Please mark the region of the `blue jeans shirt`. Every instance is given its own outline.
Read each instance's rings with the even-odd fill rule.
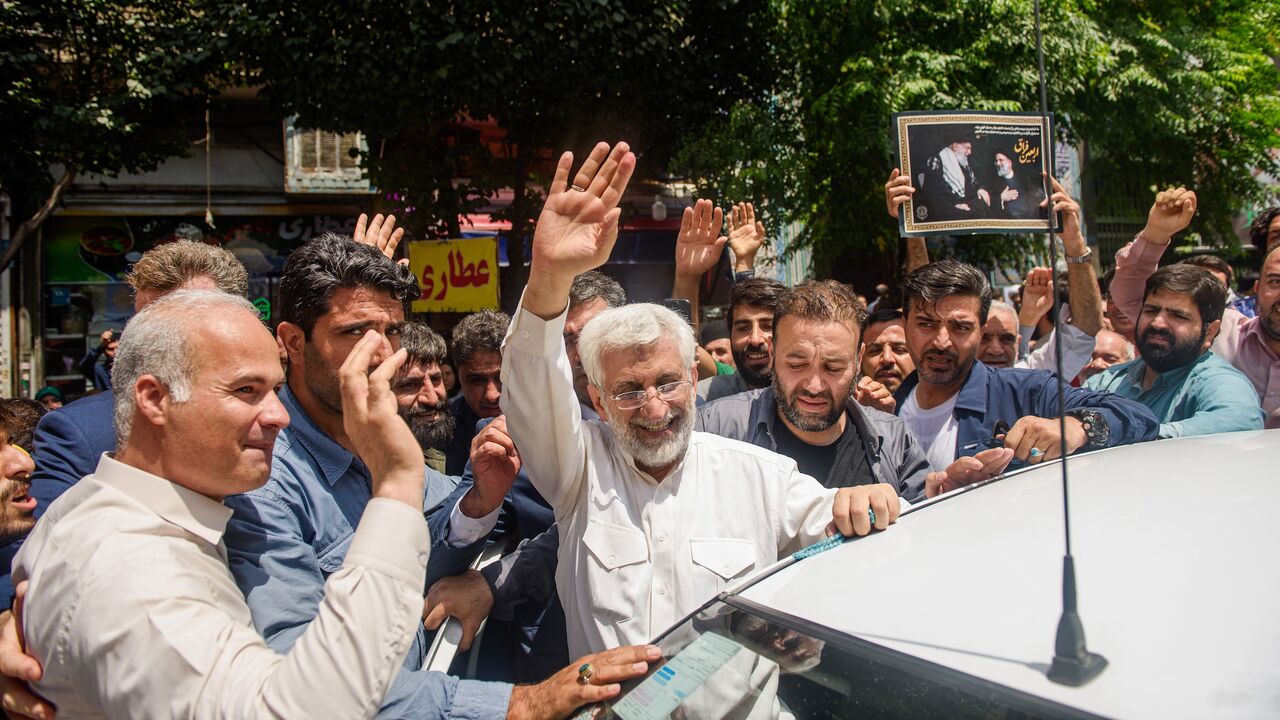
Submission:
[[[279,395],[291,418],[291,425],[277,436],[270,478],[263,487],[248,494],[229,497],[224,503],[234,511],[225,535],[230,568],[249,605],[255,625],[276,652],[287,652],[317,613],[328,576],[340,569],[357,525],[371,495],[370,474],[361,461],[328,436],[308,417],[287,387]],[[512,688],[510,684],[473,682],[419,670],[429,647],[425,630],[419,623],[414,643],[380,710],[378,718],[447,718],[486,719],[505,716]],[[458,480],[427,469],[424,513],[439,504],[456,487]]]

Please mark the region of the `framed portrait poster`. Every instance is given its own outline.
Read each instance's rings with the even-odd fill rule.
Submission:
[[[900,212],[900,232],[905,236],[954,235],[988,233],[1042,233],[1050,230],[1048,212],[1039,205],[1045,200],[1043,176],[1053,166],[1050,119],[1037,113],[972,112],[912,112],[893,115],[895,158],[901,173],[909,178],[916,191]],[[1056,217],[1052,230],[1057,231],[1059,222]]]

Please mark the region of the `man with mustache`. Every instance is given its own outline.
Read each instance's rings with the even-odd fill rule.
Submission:
[[[422,323],[406,322],[400,332],[401,347],[407,351],[407,358],[397,375],[393,388],[397,396],[401,415],[406,421],[423,450],[426,465],[436,471],[443,473],[445,469],[445,455],[439,448],[451,440],[454,430],[454,418],[448,411],[448,403],[440,364],[447,352],[446,343],[440,335]]]
[[[723,397],[769,386],[772,380],[773,349],[772,345],[773,319],[779,297],[787,289],[778,281],[762,278],[750,278],[734,285],[726,320],[729,324],[731,349],[736,370],[734,374],[714,376],[698,383],[698,394],[708,402]]]
[[[346,236],[326,234],[292,251],[281,279],[278,336],[289,357],[285,386],[278,395],[293,422],[281,431],[271,454],[271,473],[262,487],[226,498],[225,504],[234,511],[224,538],[229,566],[247,602],[254,624],[272,649],[284,653],[296,644],[318,611],[325,583],[341,567],[352,546],[356,525],[370,503],[369,461],[356,452],[339,394],[338,370],[361,338],[377,335],[382,356],[397,350],[407,302],[417,294],[417,283],[409,269],[395,263],[374,246],[356,243]],[[408,654],[377,711],[385,718],[421,713],[458,717],[520,717],[538,707],[545,716],[568,713],[575,703],[576,679],[562,672],[541,684],[514,688],[509,684],[466,681],[421,669],[429,645],[421,623],[409,626]],[[425,478],[417,503],[419,515],[438,506],[459,482],[418,465]],[[494,473],[503,473],[508,484],[516,473],[512,467],[493,467]]]
[[[502,402],[511,435],[535,486],[554,510],[560,533],[557,584],[566,613],[571,655],[584,648],[604,648],[652,636],[757,567],[774,562],[781,554],[832,533],[865,534],[893,523],[901,506],[896,494],[882,483],[830,490],[798,472],[793,461],[743,443],[693,431],[696,340],[686,320],[658,305],[638,304],[605,311],[587,324],[578,341],[592,401],[604,421],[582,421],[560,337],[573,277],[605,263],[617,238],[620,200],[636,164],[627,144],[598,144],[570,182],[572,154],[562,155],[534,234],[530,279],[503,348],[503,373],[507,380]]]
[[[502,390],[502,381],[499,375],[501,363],[501,341],[509,322],[507,314],[494,310],[482,310],[467,316],[454,328],[452,338],[452,356],[456,363],[461,392],[448,403],[455,425],[452,439],[444,448],[447,474],[460,475],[469,459],[472,440],[478,432],[477,424],[484,419],[496,417],[500,414],[499,400]]]
[[[902,310],[894,308],[884,308],[871,312],[868,316],[862,340],[861,363],[861,375],[880,383],[892,393],[896,393],[903,380],[915,370],[907,345]]]
[[[35,467],[27,450],[19,445],[20,437],[24,435],[29,439],[35,423],[24,423],[20,417],[6,407],[0,407],[0,543],[5,543],[25,535],[35,524],[34,512],[38,502],[30,492],[31,483],[30,476]],[[7,557],[5,561],[6,570],[12,557]]]
[[[1256,293],[1258,314],[1252,319],[1233,312],[1234,322],[1223,316],[1221,326],[1211,346],[1214,353],[1243,373],[1251,383],[1266,416],[1265,428],[1280,428],[1280,252],[1278,243],[1270,246],[1264,258]],[[1117,252],[1115,274],[1110,286],[1111,297],[1121,311],[1130,318],[1137,318],[1144,306],[1146,281],[1154,273],[1173,235],[1187,227],[1195,213],[1198,202],[1194,192],[1180,187],[1159,192],[1149,213],[1147,224],[1131,243]]]
[[[991,287],[981,270],[956,261],[939,261],[910,272],[904,282],[906,302],[906,335],[916,372],[904,381],[895,396],[898,414],[924,449],[932,471],[944,470],[954,459],[999,446],[1014,449],[1014,464],[1033,464],[1060,456],[1063,443],[1067,453],[1153,439],[1157,430],[1157,420],[1145,406],[1115,395],[1068,387],[1064,389],[1065,439],[1058,418],[1057,379],[1048,371],[990,368],[976,359],[982,328],[986,322],[992,298]],[[1064,246],[1082,245],[1079,206],[1055,180],[1055,193],[1049,198],[1062,212]]]
[[[1251,385],[1244,375],[1208,350],[1221,322],[1226,300],[1226,290],[1212,274],[1199,266],[1181,263],[1159,269],[1147,279],[1144,304],[1137,320],[1137,342],[1141,358],[1109,369],[1087,380],[1086,388],[1112,392],[1138,401],[1150,408],[1160,421],[1159,437],[1176,437],[1262,428],[1264,415]]]
[[[1048,371],[990,368],[976,359],[981,332],[991,300],[991,290],[984,274],[975,267],[953,261],[938,261],[910,273],[904,281],[907,301],[906,336],[917,371],[905,380],[896,394],[897,412],[923,447],[931,469],[941,471],[957,458],[977,454],[990,447],[1012,448],[1018,465],[1059,457],[1062,437],[1058,418],[1057,379]],[[1067,453],[1153,439],[1157,428],[1155,417],[1143,405],[1111,394],[1066,387],[1065,394]]]
[[[887,482],[904,500],[913,501],[996,475],[1012,458],[1012,451],[1003,448],[989,449],[974,458],[959,458],[943,472],[930,474],[922,451],[899,418],[871,407],[864,407],[855,401],[856,357],[859,329],[866,318],[861,306],[848,287],[834,281],[806,283],[782,295],[774,322],[775,362],[772,387],[720,399],[699,409],[697,429],[756,445],[794,459],[800,470],[830,488]]]
[[[1134,358],[1134,347],[1119,333],[1104,329],[1098,333],[1094,350],[1089,363],[1080,372],[1078,376],[1079,384],[1083,384],[1087,380],[1112,366],[1127,362]]]

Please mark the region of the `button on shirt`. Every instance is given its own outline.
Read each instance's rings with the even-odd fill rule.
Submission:
[[[228,718],[267,717],[372,717],[411,645],[414,627],[420,625],[421,594],[428,543],[427,526],[419,513],[397,501],[379,498],[368,503],[343,563],[325,584],[314,622],[303,629],[287,656],[271,650],[252,625],[249,610],[227,567],[221,539],[230,511],[218,502],[103,455],[95,473],[84,478],[51,507],[17,556],[16,577],[30,579],[24,626],[29,649],[43,665],[44,676],[35,689],[57,705],[59,716],[83,718],[111,717]]]
[[[574,657],[621,645],[645,643],[736,580],[777,560],[779,554],[820,540],[831,518],[834,493],[798,471],[792,460],[751,445],[695,431],[683,459],[660,483],[643,470],[618,446],[605,422],[582,420],[563,343],[564,314],[546,322],[521,308],[509,329],[503,351],[503,406],[509,430],[534,485],[554,510],[560,534],[556,580],[567,621],[569,652]]]
[[[372,498],[369,472],[361,461],[318,427],[286,386],[279,395],[291,418],[291,424],[277,435],[270,478],[261,489],[225,499],[234,514],[227,526],[226,543],[232,570],[252,613],[253,621],[271,647],[283,653],[289,649],[315,615],[326,579],[341,567],[351,545],[355,524]],[[488,718],[505,716],[510,693],[510,685],[469,681],[419,670],[430,644],[420,622],[406,630],[412,643],[404,667],[386,696],[379,718]],[[434,507],[453,491],[458,480],[427,469],[424,511]],[[420,615],[424,585],[419,584],[417,601]]]
[[[1195,361],[1187,366],[1160,374],[1148,390],[1142,388],[1147,365],[1140,358],[1108,369],[1090,378],[1086,383],[1086,388],[1111,392],[1143,403],[1155,414],[1160,423],[1157,437],[1164,438],[1199,435],[1262,428],[1263,416],[1253,389],[1242,373],[1211,352],[1205,352]]]

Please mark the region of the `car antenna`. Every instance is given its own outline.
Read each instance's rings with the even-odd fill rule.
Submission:
[[[1071,550],[1070,520],[1068,498],[1068,457],[1065,418],[1065,381],[1062,375],[1062,314],[1060,309],[1057,267],[1057,250],[1054,237],[1054,206],[1049,175],[1046,171],[1042,179],[1045,194],[1048,225],[1047,235],[1050,255],[1054,316],[1054,329],[1057,339],[1054,349],[1057,372],[1058,417],[1060,426],[1062,494],[1064,518],[1065,553],[1063,559],[1062,612],[1056,630],[1055,653],[1047,674],[1048,678],[1055,683],[1072,686],[1081,686],[1092,680],[1106,668],[1107,661],[1102,655],[1088,651],[1083,625],[1077,609],[1077,591],[1074,561]],[[1040,17],[1040,0],[1034,0],[1034,15],[1042,129],[1042,145],[1051,149],[1053,140],[1049,135],[1049,120]]]

